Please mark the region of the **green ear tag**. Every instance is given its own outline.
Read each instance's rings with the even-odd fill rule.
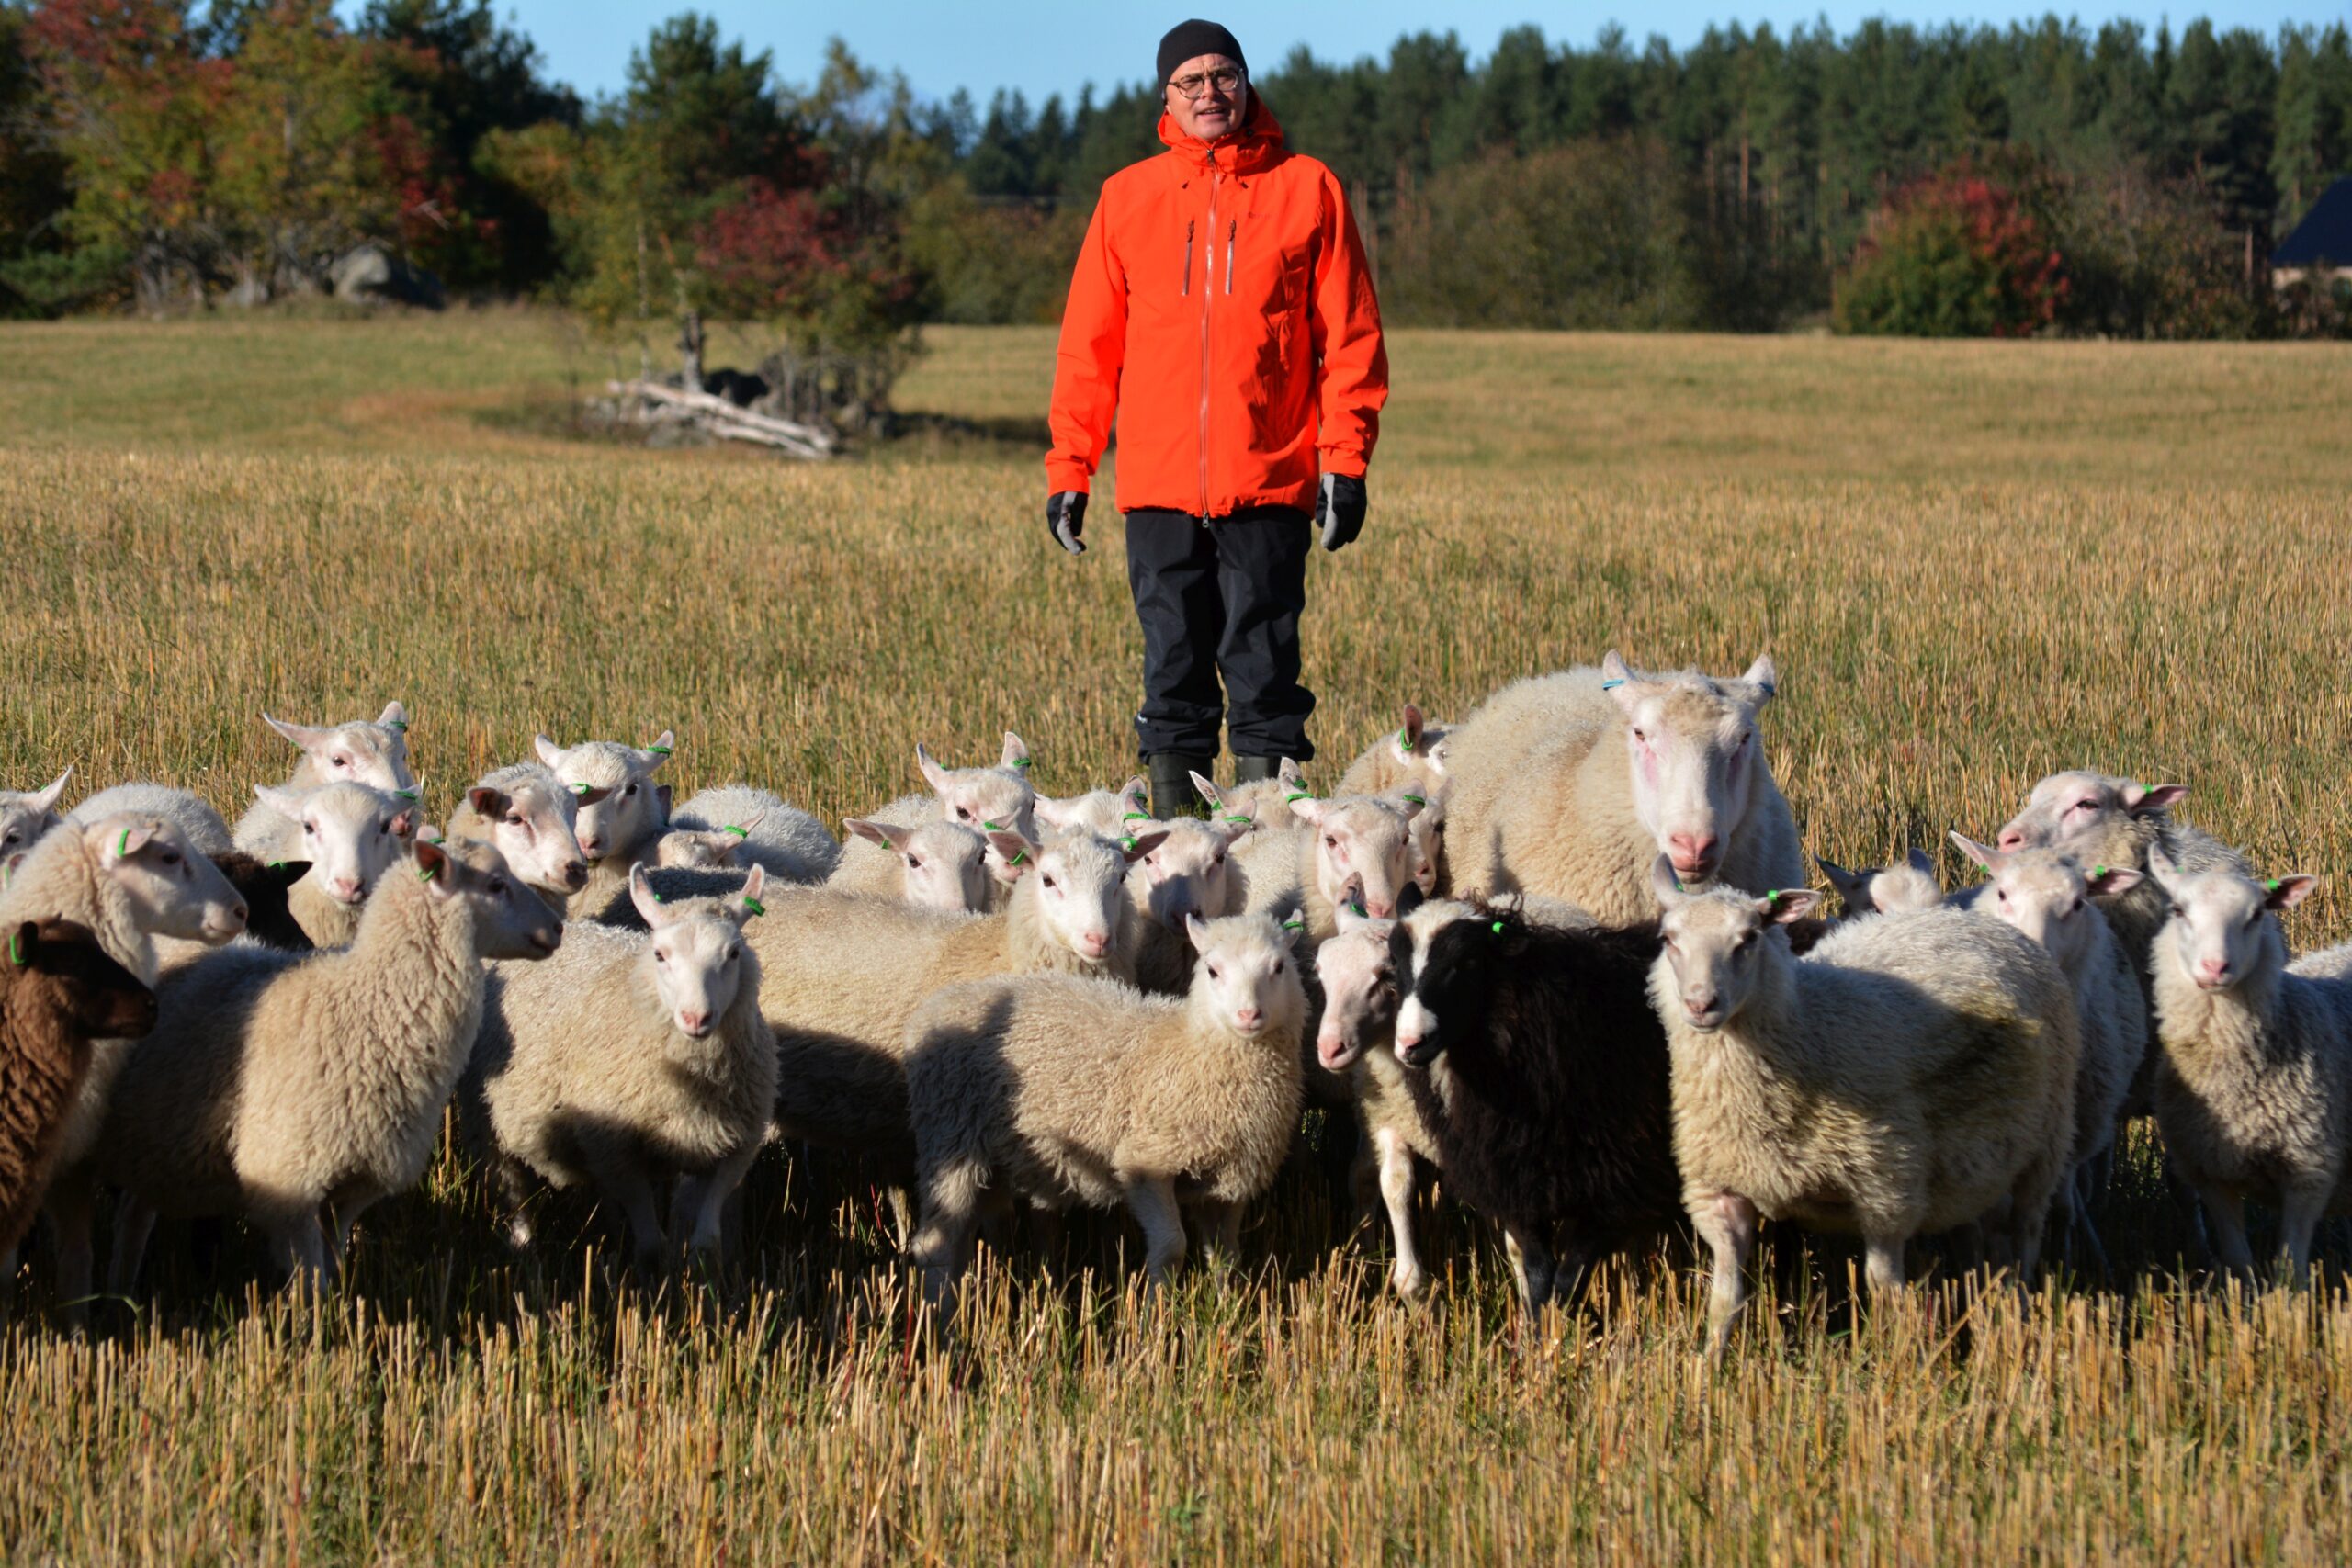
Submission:
[[[745,897],[742,901],[744,908],[753,916],[763,916],[766,912],[763,904],[755,898]]]
[[[656,744],[646,749],[648,754],[656,755],[666,758],[673,754],[672,748]]]
[[[1130,812],[1122,817],[1121,821],[1151,820],[1148,812]]]
[[[981,825],[984,830],[992,832],[1005,830],[998,823],[984,820]]]
[[[404,734],[410,728],[406,720],[392,720],[386,727]]]
[[[407,790],[395,790],[390,793],[398,797],[413,803],[419,799],[418,795],[415,792]]]
[[[1352,901],[1348,907],[1359,919],[1369,919],[1368,913],[1361,901]]]
[[[1400,728],[1396,735],[1396,743],[1401,752],[1409,754],[1414,750],[1413,742],[1408,728]]]
[[[1238,815],[1228,815],[1223,819],[1229,824],[1245,825],[1254,825],[1254,818],[1249,816]]]
[[[1012,764],[1015,769],[1025,771],[1032,767],[1032,760],[1028,757],[1024,756],[1015,760]]]
[[[1770,907],[1775,905],[1781,895],[1779,889],[1770,889],[1763,896],[1765,903]]]
[[[742,839],[748,840],[748,829],[744,827],[734,825],[727,825],[721,829],[721,831],[731,834]]]
[[[1303,800],[1310,800],[1316,798],[1311,793],[1303,791],[1285,795],[1284,798],[1285,804],[1295,803]]]
[[[119,859],[127,858],[129,852],[128,841],[131,829],[124,829],[119,841],[117,853]]]
[[[266,869],[281,869],[285,867],[287,863],[281,860],[273,860],[266,863]]]
[[[570,786],[575,795],[583,795],[590,791],[591,786],[583,783],[574,783]]]
[[[1283,923],[1281,929],[1286,931],[1300,931],[1305,929],[1305,924],[1303,920],[1294,919]]]
[[[2279,879],[2268,879],[2262,883],[2267,891],[2273,893],[2278,892],[2282,885]]]
[[[434,879],[439,869],[438,865],[419,868],[420,880],[428,882]]]
[[[1490,926],[1490,931],[1494,934],[1499,935],[1503,933],[1505,927],[1505,922],[1498,919],[1492,922]]]
[[[1016,866],[1024,863],[1027,858],[1025,852],[1017,852],[1008,858],[1008,864]]]
[[[2091,876],[2095,879],[2106,876],[2109,869],[2100,864],[2092,868]]]
[[[1428,803],[1424,796],[1408,794],[1401,796],[1407,803],[1417,806],[1426,807]]]
[[[26,964],[21,950],[21,931],[11,933],[9,939],[9,953],[11,964],[21,968]]]
[[[1125,850],[1131,852],[1136,850],[1138,841],[1135,836],[1131,834],[1122,837],[1118,841]]]

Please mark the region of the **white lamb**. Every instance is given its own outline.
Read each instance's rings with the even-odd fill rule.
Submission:
[[[1371,1180],[1381,1196],[1390,1225],[1395,1255],[1390,1281],[1400,1297],[1417,1301],[1428,1289],[1429,1277],[1418,1256],[1412,1213],[1416,1183],[1416,1159],[1437,1165],[1436,1145],[1394,1053],[1394,1033],[1399,998],[1390,941],[1397,922],[1358,915],[1345,903],[1339,910],[1337,933],[1319,946],[1313,961],[1323,998],[1316,1041],[1318,1064],[1325,1071],[1350,1075],[1364,1145],[1355,1178],[1360,1195]]]
[[[763,867],[773,881],[801,885],[822,883],[831,876],[842,856],[842,846],[815,817],[766,790],[738,784],[702,789],[670,814],[671,831],[717,835],[735,840],[730,864]]]
[[[2132,962],[2110,931],[2098,903],[2126,892],[2142,875],[2126,868],[2079,865],[2070,855],[2047,848],[2001,852],[1953,832],[1952,842],[1993,878],[1973,908],[2011,926],[2049,951],[2065,975],[2075,1000],[2081,1052],[2075,1095],[2075,1127],[2070,1179],[2059,1186],[2058,1209],[2064,1223],[2080,1222],[2100,1271],[2107,1269],[2104,1247],[2083,1205],[2088,1200],[2089,1172],[2113,1145],[2118,1125],[2147,1048],[2148,1028],[2144,1002]]]
[[[1033,807],[1036,821],[1047,828],[1078,829],[1114,840],[1136,830],[1136,824],[1151,821],[1148,800],[1148,781],[1141,775],[1131,776],[1117,791],[1097,790],[1062,799],[1039,795]]]
[[[229,824],[212,806],[188,789],[141,781],[117,784],[93,794],[76,806],[71,815],[74,819],[90,822],[119,814],[160,818],[173,822],[197,853],[214,858],[237,853]]]
[[[666,1247],[655,1200],[657,1182],[678,1179],[673,1223],[697,1254],[718,1252],[721,1209],[758,1155],[775,1104],[776,1040],[762,1011],[759,959],[741,935],[745,922],[762,912],[767,872],[754,864],[740,894],[725,898],[660,902],[642,866],[632,872],[631,897],[649,930],[639,934],[583,923],[570,927],[560,953],[541,963],[498,964],[492,974],[481,1032],[460,1099],[469,1142],[494,1164],[514,1212],[510,1229],[517,1246],[531,1239],[521,1205],[537,1180],[558,1189],[592,1187],[628,1217],[640,1269],[650,1267]]]
[[[1420,794],[1446,778],[1451,758],[1453,727],[1429,725],[1418,705],[1407,702],[1402,710],[1403,722],[1396,731],[1382,738],[1358,756],[1342,775],[1336,793],[1342,795],[1380,795],[1408,790]]]
[[[93,931],[107,953],[153,989],[161,973],[158,942],[176,939],[215,945],[230,942],[246,927],[247,908],[212,862],[193,851],[176,827],[165,818],[118,814],[84,823],[77,818],[43,837],[7,876],[0,891],[0,928],[12,929],[25,919],[64,919]],[[58,1296],[77,1317],[92,1282],[91,1221],[95,1185],[89,1166],[111,1091],[131,1042],[93,1041],[89,1068],[66,1121],[45,1206],[56,1235]]]
[[[1194,952],[1185,933],[1187,918],[1216,919],[1243,912],[1247,904],[1247,880],[1233,863],[1235,843],[1251,831],[1254,824],[1247,817],[1231,816],[1211,822],[1185,817],[1149,826],[1161,836],[1159,844],[1128,872],[1128,895],[1140,921],[1134,968],[1136,983],[1147,990],[1176,995],[1188,987]],[[1213,796],[1216,786],[1194,773],[1193,782],[1206,795]],[[1128,835],[1125,827],[1114,837],[1124,841]]]
[[[258,800],[292,825],[289,859],[310,861],[311,868],[288,889],[288,912],[315,946],[324,948],[348,945],[359,929],[365,905],[387,870],[404,859],[418,829],[418,808],[399,797],[367,785],[346,783],[298,791],[255,785]]]
[[[930,1299],[944,1313],[970,1255],[984,1208],[1001,1212],[1017,1197],[1046,1210],[1126,1207],[1144,1229],[1148,1279],[1163,1285],[1182,1262],[1186,1245],[1180,1203],[1195,1205],[1218,1251],[1231,1256],[1243,1206],[1269,1186],[1289,1148],[1301,1105],[1300,1038],[1306,1005],[1290,936],[1262,915],[1187,924],[1200,958],[1185,998],[1153,998],[1120,984],[1064,975],[976,980],[935,992],[908,1021],[905,1051],[922,1198],[922,1222],[914,1247]]]
[[[406,739],[408,721],[402,704],[392,702],[372,723],[356,720],[325,728],[285,723],[263,713],[263,721],[300,749],[302,757],[281,787],[296,791],[335,784],[359,783],[415,802],[418,786],[409,762]],[[266,861],[295,858],[289,820],[265,803],[255,803],[236,824],[232,845]]]
[[[991,880],[988,867],[989,840],[977,829],[934,818],[912,827],[862,818],[845,818],[843,825],[854,838],[886,847],[888,855],[854,856],[846,851],[826,886],[840,892],[868,894],[921,908],[949,912],[981,912],[988,908]]]
[[[2255,1264],[2245,1229],[2244,1201],[2250,1196],[2277,1203],[2281,1213],[2279,1245],[2299,1284],[2304,1278],[2315,1230],[2322,1216],[2352,1211],[2352,980],[2342,977],[2350,956],[2340,947],[2290,966],[2277,913],[2302,902],[2317,880],[2299,874],[2257,882],[2234,871],[2193,871],[2179,865],[2160,847],[2150,850],[2149,869],[2172,910],[2154,944],[2154,992],[2160,1055],[2154,1095],[2166,1153],[2199,1197],[2217,1255],[2224,1265],[2249,1277]]]
[[[582,800],[574,825],[576,842],[589,868],[587,882],[569,900],[568,914],[585,919],[626,894],[630,868],[650,859],[657,840],[667,827],[666,800],[652,776],[672,756],[675,736],[667,729],[650,746],[641,749],[594,739],[564,749],[543,735],[534,738],[537,758]]]
[[[97,1157],[103,1177],[128,1193],[117,1258],[117,1286],[130,1288],[155,1215],[243,1215],[263,1231],[288,1273],[321,1283],[330,1253],[339,1264],[359,1215],[376,1201],[411,1188],[424,1173],[449,1098],[481,1031],[485,959],[540,957],[558,950],[562,924],[487,843],[456,840],[419,844],[369,901],[351,947],[301,955],[239,944],[176,971],[158,988],[160,1026],[132,1050],[118,1081]]]
[[[40,790],[27,792],[0,791],[0,864],[14,855],[29,849],[32,844],[66,819],[57,807],[73,770],[70,766],[52,782]]]
[[[1737,680],[1696,673],[1651,674],[1633,670],[1612,650],[1600,664],[1518,682],[1496,694],[1450,736],[1447,884],[1457,897],[1529,892],[1565,899],[1605,925],[1624,926],[1657,914],[1649,865],[1661,853],[1668,855],[1686,888],[1697,892],[1717,882],[1753,893],[1803,886],[1808,874],[1792,818],[1763,753],[1757,716],[1777,690],[1773,661],[1761,657]]]
[[[1801,961],[1792,955],[1781,924],[1807,914],[1816,897],[1803,889],[1758,898],[1720,886],[1698,896],[1679,891],[1672,861],[1660,855],[1654,874],[1666,945],[1652,973],[1652,1000],[1669,1041],[1675,1150],[1691,1223],[1713,1251],[1709,1353],[1719,1357],[1747,1293],[1744,1274],[1760,1216],[1862,1235],[1872,1290],[1901,1287],[1910,1237],[1999,1215],[2021,1276],[2032,1277],[2052,1193],[2070,1168],[2078,1051],[2074,997],[2048,953],[2007,925],[1948,908],[1842,925]]]
[[[946,820],[981,832],[1008,831],[1033,842],[1039,841],[1035,807],[1036,795],[1027,775],[1029,750],[1017,734],[1007,731],[998,767],[949,769],[943,766],[919,743],[914,751],[919,772],[933,793],[901,796],[862,817],[877,824],[913,828],[932,820]],[[888,851],[870,841],[852,840],[845,844],[835,875],[843,886],[864,889],[875,886],[881,874],[876,863],[888,859]]]
[[[1817,856],[1815,860],[1842,899],[1848,919],[1878,913],[1901,913],[1933,908],[1944,902],[1944,891],[1936,878],[1933,861],[1916,846],[1908,851],[1904,865],[1867,868],[1852,872]]]
[[[514,874],[560,910],[588,884],[589,870],[576,836],[580,809],[600,803],[610,791],[598,787],[573,788],[543,761],[526,761],[495,768],[469,790],[447,824],[447,835],[493,843]]]
[[[1428,805],[1428,798],[1415,792],[1390,795],[1299,799],[1289,804],[1292,814],[1310,829],[1299,847],[1301,903],[1310,945],[1328,939],[1336,930],[1335,909],[1351,888],[1367,915],[1374,919],[1394,918],[1406,888],[1416,885],[1410,825]]]

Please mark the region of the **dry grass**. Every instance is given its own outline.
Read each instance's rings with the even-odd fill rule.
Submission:
[[[2143,1150],[2105,1214],[2110,1245],[2142,1269],[2132,1289],[1927,1299],[1854,1320],[1833,1250],[1713,1377],[1696,1365],[1698,1303],[1677,1257],[1623,1279],[1600,1319],[1513,1333],[1487,1237],[1451,1224],[1439,1306],[1409,1313],[1377,1296],[1378,1246],[1348,1247],[1314,1178],[1289,1180],[1250,1238],[1254,1274],[1147,1303],[1108,1281],[1119,1237],[1104,1226],[1074,1280],[994,1275],[964,1358],[912,1355],[899,1284],[865,1208],[829,1213],[777,1165],[754,1178],[745,1271],[707,1289],[617,1294],[581,1249],[514,1263],[453,1162],[369,1226],[347,1295],[315,1311],[244,1296],[257,1260],[241,1241],[208,1266],[168,1235],[155,1303],[77,1345],[23,1315],[0,1346],[0,1539],[15,1556],[194,1559],[1545,1559],[1601,1550],[1630,1559],[2344,1558],[2352,1296],[2238,1298],[2159,1271],[2179,1242]],[[1331,770],[1408,695],[1452,714],[1510,677],[1622,647],[1638,660],[1735,668],[1769,645],[1784,671],[1771,746],[1811,844],[1846,863],[1996,825],[2042,771],[2086,762],[2193,784],[2191,814],[2277,868],[2333,872],[2352,857],[2346,806],[2352,355],[2324,347],[2149,348],[1414,335],[1395,345],[1398,388],[1363,545],[1314,565],[1307,657]],[[287,761],[255,709],[316,718],[406,700],[430,803],[548,732],[644,739],[676,727],[679,785],[746,776],[836,814],[907,788],[913,740],[970,759],[1015,724],[1051,790],[1125,776],[1136,647],[1113,526],[1075,563],[1044,544],[1035,451],[1015,441],[934,434],[831,468],[586,446],[551,433],[573,364],[560,323],[498,314],[429,321],[0,328],[0,546],[13,604],[0,628],[0,784],[160,775],[230,807]],[[1015,432],[1041,412],[1049,334],[942,333],[904,402]],[[2291,928],[2299,945],[2352,933],[2352,906],[2324,895]]]

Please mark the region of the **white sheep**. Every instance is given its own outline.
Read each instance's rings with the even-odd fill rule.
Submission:
[[[1416,1301],[1428,1290],[1429,1277],[1419,1258],[1412,1215],[1417,1159],[1437,1166],[1436,1145],[1394,1052],[1394,1033],[1399,997],[1390,942],[1397,922],[1356,914],[1351,905],[1341,904],[1336,934],[1317,949],[1313,964],[1322,997],[1316,1043],[1317,1063],[1324,1071],[1350,1076],[1364,1150],[1355,1175],[1360,1196],[1367,1185],[1376,1186],[1389,1220],[1395,1256],[1390,1282],[1400,1297]]]
[[[1029,750],[1017,734],[1007,731],[1000,764],[992,768],[947,769],[938,762],[921,743],[914,750],[918,768],[932,794],[901,796],[862,815],[862,820],[912,829],[931,820],[946,820],[982,833],[1005,830],[1033,842],[1039,840],[1035,814],[1035,793],[1027,776]],[[888,848],[854,839],[845,844],[835,875],[845,887],[868,888],[877,886],[883,874],[878,863],[888,858]]]
[[[1803,886],[1807,873],[1792,815],[1766,761],[1757,717],[1776,691],[1776,670],[1768,655],[1736,680],[1690,671],[1656,675],[1633,670],[1612,650],[1598,669],[1583,668],[1518,682],[1491,698],[1450,735],[1447,884],[1456,896],[1531,892],[1564,899],[1613,927],[1655,917],[1650,864],[1659,853],[1668,855],[1687,889],[1701,890],[1716,881],[1750,892]]]
[[[1148,779],[1135,774],[1116,791],[1096,790],[1063,799],[1038,795],[1034,807],[1035,819],[1046,828],[1079,829],[1114,840],[1136,829],[1135,825],[1150,821]]]
[[[1406,703],[1402,711],[1403,722],[1397,730],[1383,737],[1359,755],[1343,774],[1335,793],[1340,795],[1382,795],[1408,790],[1421,794],[1445,778],[1451,759],[1452,727],[1430,725],[1416,704]]]
[[[1195,1205],[1216,1248],[1230,1257],[1243,1206],[1269,1186],[1290,1146],[1301,1103],[1300,1038],[1306,1005],[1291,937],[1263,915],[1187,922],[1199,959],[1184,998],[1153,998],[1121,984],[1060,975],[978,980],[934,992],[907,1022],[905,1052],[922,1199],[922,1223],[914,1247],[931,1300],[944,1311],[968,1260],[982,1213],[1021,1197],[1045,1209],[1126,1207],[1145,1231],[1148,1278],[1164,1285],[1186,1252],[1181,1204]]]
[[[2154,996],[2160,1051],[2154,1102],[2167,1154],[2199,1195],[2216,1252],[2224,1266],[2249,1275],[2254,1266],[2242,1209],[2248,1195],[2276,1202],[2280,1210],[2280,1248],[2301,1283],[2320,1218],[2352,1210],[2352,979],[2341,977],[2351,957],[2341,948],[2290,968],[2276,913],[2301,903],[2317,883],[2298,874],[2257,882],[2233,870],[2196,871],[2178,865],[2161,846],[2149,850],[2149,870],[2172,912],[2154,942]]]
[[[611,741],[591,740],[565,749],[540,734],[533,743],[538,759],[582,800],[574,825],[575,840],[589,868],[587,882],[569,899],[569,915],[586,919],[626,894],[630,868],[650,859],[667,824],[667,798],[652,776],[673,755],[675,737],[666,728],[651,745],[639,749]]]
[[[1652,1002],[1669,1041],[1675,1151],[1690,1217],[1713,1252],[1709,1352],[1719,1357],[1747,1295],[1744,1273],[1760,1217],[1862,1235],[1872,1290],[1900,1288],[1909,1238],[1997,1215],[2022,1277],[2032,1277],[2053,1191],[2069,1169],[2079,1053],[2073,995],[2051,956],[2013,929],[1985,917],[1949,908],[1846,923],[1801,961],[1792,955],[1781,923],[1804,916],[1816,900],[1809,890],[1780,891],[1758,898],[1720,885],[1699,896],[1679,890],[1671,859],[1658,856],[1653,875],[1666,945],[1651,974]]]
[[[1426,795],[1409,792],[1391,795],[1296,799],[1288,808],[1309,830],[1299,846],[1301,904],[1310,944],[1326,940],[1336,931],[1335,910],[1350,888],[1369,916],[1375,919],[1394,918],[1406,887],[1417,885],[1410,826],[1429,803]]]
[[[576,837],[580,809],[600,803],[610,792],[597,786],[573,787],[543,761],[526,761],[495,768],[470,788],[446,825],[447,836],[478,840],[494,844],[514,874],[560,909],[587,885],[590,871]]]
[[[1236,828],[1247,821],[1252,829],[1233,843],[1230,862],[1245,890],[1244,912],[1271,914],[1278,922],[1286,922],[1299,916],[1304,903],[1300,869],[1309,840],[1307,825],[1290,812],[1288,802],[1313,798],[1296,761],[1285,758],[1275,779],[1224,787],[1195,776],[1193,784],[1209,808],[1210,818]]]
[[[93,931],[107,953],[153,989],[162,966],[157,944],[176,939],[215,945],[230,942],[245,929],[247,908],[217,867],[189,846],[177,827],[165,818],[117,813],[85,823],[77,818],[43,837],[0,885],[0,927],[12,928],[25,919],[62,919],[75,921]],[[89,1166],[114,1082],[131,1043],[101,1039],[92,1043],[90,1066],[67,1117],[45,1206],[56,1236],[58,1296],[70,1304],[90,1294],[93,1264],[91,1224],[95,1186]]]
[[[117,784],[93,794],[76,806],[71,815],[76,820],[89,822],[119,814],[161,818],[175,823],[195,852],[213,859],[237,852],[230,825],[213,807],[190,790],[141,780]]]
[[[74,770],[70,766],[43,789],[28,792],[0,791],[0,863],[30,848],[33,843],[66,819],[57,807]]]
[[[415,802],[419,786],[409,764],[406,739],[408,719],[402,704],[392,701],[373,722],[355,720],[334,726],[315,727],[281,722],[264,712],[263,721],[298,748],[302,756],[281,787],[297,791],[344,783],[359,783]],[[294,858],[290,822],[266,803],[258,802],[236,823],[232,846],[267,861]]]
[[[1128,872],[1128,897],[1141,919],[1134,966],[1136,982],[1145,990],[1176,994],[1187,989],[1194,953],[1185,933],[1188,916],[1215,919],[1245,912],[1248,892],[1246,878],[1232,862],[1236,841],[1251,832],[1254,825],[1247,817],[1228,816],[1209,822],[1187,817],[1148,824],[1160,841]],[[1194,773],[1194,785],[1213,799],[1216,786]],[[1125,824],[1114,839],[1131,838]]]
[[[1944,902],[1944,890],[1937,880],[1933,862],[1923,851],[1916,847],[1908,850],[1904,865],[1866,868],[1852,872],[1817,856],[1815,861],[1844,903],[1848,919],[1878,913],[1901,913],[1933,908]]]
[[[2115,939],[2098,904],[2125,892],[2142,874],[2125,868],[2084,867],[2068,855],[2048,848],[2002,852],[1953,832],[1952,843],[1993,878],[1973,908],[2017,929],[2049,952],[2066,976],[2075,1000],[2080,1044],[2071,1177],[2060,1186],[2057,1206],[2064,1223],[2080,1222],[2100,1270],[2106,1270],[2105,1250],[2083,1204],[2087,1201],[2089,1171],[2113,1145],[2117,1128],[2147,1051],[2148,1027],[2144,1003],[2132,961]]]
[[[846,849],[827,886],[839,892],[869,894],[922,908],[950,912],[982,912],[989,901],[989,840],[977,829],[934,818],[913,827],[863,818],[845,818],[842,824],[852,836],[885,847],[888,854],[854,857]]]
[[[469,1143],[495,1165],[514,1213],[510,1229],[518,1246],[530,1240],[521,1204],[537,1179],[559,1190],[588,1186],[615,1204],[629,1223],[639,1269],[650,1266],[666,1245],[655,1201],[656,1183],[679,1180],[673,1221],[698,1254],[718,1251],[721,1209],[758,1155],[775,1107],[777,1068],[775,1038],[761,1010],[759,959],[741,936],[743,924],[763,910],[766,869],[753,865],[739,895],[661,903],[641,866],[631,873],[631,897],[649,930],[638,934],[581,922],[568,929],[560,951],[543,962],[497,964],[491,977],[481,1037],[459,1099]]]
[[[670,814],[671,832],[712,835],[734,840],[729,864],[763,866],[773,881],[795,884],[821,884],[831,876],[842,857],[842,846],[815,817],[768,791],[745,784],[731,784],[702,789]]]
[[[400,797],[367,785],[346,782],[300,791],[256,785],[257,799],[290,824],[288,858],[311,862],[311,868],[288,891],[288,909],[297,923],[317,948],[340,947],[351,942],[358,930],[366,903],[385,872],[404,858],[418,827],[418,808]]]
[[[159,1029],[133,1047],[119,1078],[96,1158],[103,1177],[128,1193],[116,1258],[116,1285],[129,1289],[155,1215],[243,1215],[264,1232],[281,1268],[320,1283],[330,1255],[340,1263],[360,1214],[379,1200],[405,1190],[422,1178],[447,1102],[481,1028],[485,959],[530,958],[557,951],[563,926],[487,843],[421,841],[368,901],[356,941],[346,949],[297,955],[240,943],[175,972],[159,988]]]

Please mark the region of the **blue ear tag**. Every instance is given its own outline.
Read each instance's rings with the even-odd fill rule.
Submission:
[[[1606,679],[1601,684],[1601,690],[1606,691],[1612,690],[1626,683],[1623,678]]]

